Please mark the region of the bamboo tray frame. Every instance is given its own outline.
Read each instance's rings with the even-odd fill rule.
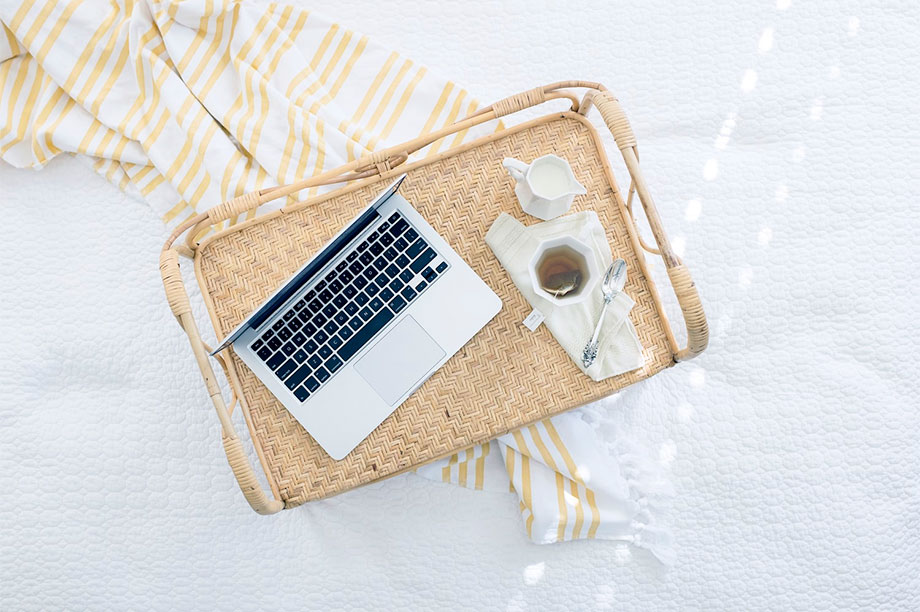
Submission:
[[[221,425],[224,449],[245,498],[256,512],[267,515],[408,470],[536,421],[598,399],[702,352],[708,344],[708,324],[691,274],[673,251],[641,172],[634,133],[618,101],[601,83],[565,80],[505,98],[445,128],[293,184],[256,191],[225,202],[184,222],[169,236],[160,255],[160,270],[169,306],[188,338]],[[194,259],[196,275],[218,338],[227,333],[351,218],[380,189],[381,183],[404,171],[410,175],[402,190],[438,232],[445,236],[503,300],[503,309],[485,328],[341,462],[330,459],[229,348],[216,357],[231,384],[232,395],[229,405],[224,401],[195,320],[179,268],[179,255]],[[637,302],[631,316],[644,346],[645,367],[595,383],[575,367],[545,328],[529,333],[519,323],[530,309],[484,244],[484,233],[501,207],[523,219],[497,156],[514,155],[530,159],[553,149],[568,157],[590,193],[576,200],[575,209],[597,209],[617,256],[624,257],[632,270],[626,289]],[[401,167],[412,153],[440,139],[555,98],[570,100],[572,110],[546,115]],[[643,251],[661,256],[684,317],[688,345],[679,348],[648,270]],[[279,198],[292,196],[305,188],[349,181],[356,183],[230,227],[198,242],[212,227]],[[585,115],[595,106],[618,146],[631,178],[626,202],[619,193],[599,135]],[[239,403],[271,492],[264,492],[230,418]],[[658,248],[643,243],[632,213],[632,195],[637,194]],[[471,201],[482,209],[478,217],[455,202]],[[588,89],[580,100],[571,88]]]

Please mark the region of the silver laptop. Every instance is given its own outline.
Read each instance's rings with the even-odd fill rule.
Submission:
[[[230,346],[331,457],[338,460],[346,456],[501,309],[500,299],[397,191],[406,175],[402,175],[232,332],[212,354]]]

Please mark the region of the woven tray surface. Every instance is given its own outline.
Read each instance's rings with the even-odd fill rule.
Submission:
[[[620,197],[604,170],[604,153],[596,144],[593,128],[569,114],[551,115],[526,128],[508,130],[494,140],[409,170],[401,192],[503,300],[503,308],[496,317],[343,460],[333,461],[235,355],[234,359],[257,438],[287,508],[322,498],[417,466],[536,421],[608,395],[674,364],[662,321],[628,236],[627,223],[616,200]],[[625,258],[630,272],[625,290],[637,302],[630,315],[644,348],[645,367],[596,383],[581,373],[543,325],[532,334],[520,323],[531,310],[484,241],[486,231],[502,210],[529,225],[536,221],[521,211],[513,191],[513,182],[500,163],[506,155],[527,161],[551,152],[567,159],[589,194],[577,197],[572,210],[595,210],[606,230],[615,257]],[[219,338],[235,327],[373,198],[392,177],[333,195],[325,200],[233,229],[201,245],[196,270]]]

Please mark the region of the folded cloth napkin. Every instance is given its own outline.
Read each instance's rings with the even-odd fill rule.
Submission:
[[[608,307],[599,339],[598,355],[594,363],[586,370],[582,363],[583,348],[591,337],[603,305],[600,289],[595,289],[596,295],[575,304],[559,306],[533,292],[529,269],[529,264],[539,244],[543,240],[565,235],[574,236],[592,248],[595,253],[602,275],[612,261],[611,251],[605,234],[595,211],[585,211],[525,227],[509,214],[502,213],[492,225],[486,236],[486,241],[510,276],[515,285],[531,305],[545,316],[545,325],[580,369],[596,381],[641,367],[644,362],[641,345],[634,327],[627,317],[635,302],[624,292],[619,292]]]
[[[458,85],[340,25],[288,4],[241,3],[229,0],[148,1],[107,4],[103,11],[94,3],[30,0],[0,4],[0,159],[15,166],[37,168],[60,153],[72,153],[90,161],[96,171],[125,191],[147,201],[169,227],[239,194],[320,173],[367,153],[441,128],[476,110],[480,104]],[[559,492],[537,476],[543,458],[523,459],[540,446],[531,432],[520,431],[527,448],[512,447],[514,435],[506,438],[517,466],[507,473],[500,462],[506,453],[492,453],[499,475],[491,478],[485,460],[492,445],[487,444],[423,468],[433,478],[480,489],[484,480],[507,491],[510,481],[533,510],[529,529],[541,542],[555,520],[543,508],[556,508]],[[564,529],[563,538],[602,537],[615,512],[585,512],[582,527]],[[590,457],[582,457],[582,445],[598,445],[598,436],[556,426],[576,466],[589,465]],[[423,149],[418,156],[431,155],[502,126],[491,124],[460,133]],[[594,473],[631,474],[631,456],[613,454],[607,464],[590,470]],[[618,523],[626,535],[640,531]],[[576,496],[590,506],[584,492]],[[597,504],[606,508],[598,491]]]

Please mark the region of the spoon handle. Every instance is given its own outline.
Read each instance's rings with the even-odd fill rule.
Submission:
[[[593,364],[596,358],[598,349],[598,340],[606,312],[612,298],[605,297],[604,304],[597,323],[591,338],[584,348],[582,358],[584,367],[587,368]]]

